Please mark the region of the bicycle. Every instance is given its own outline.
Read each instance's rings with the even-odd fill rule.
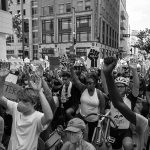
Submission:
[[[110,123],[111,121],[114,125],[116,129],[118,128],[115,122],[109,115],[110,115],[110,111],[104,115],[100,114],[92,113],[86,116],[85,118],[89,117],[90,116],[94,115],[98,116],[98,122],[97,127],[95,127],[92,139],[92,142],[91,143],[95,146],[97,150],[110,150],[111,148],[111,144],[115,142],[115,139],[114,138],[109,136],[109,131]],[[107,119],[106,129],[104,129],[105,125],[104,127],[104,120]]]

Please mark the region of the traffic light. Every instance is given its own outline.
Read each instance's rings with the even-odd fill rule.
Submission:
[[[29,23],[28,19],[25,19],[24,22],[24,32],[27,32],[25,33],[29,32]]]
[[[76,39],[74,37],[73,42],[74,46],[76,43]]]

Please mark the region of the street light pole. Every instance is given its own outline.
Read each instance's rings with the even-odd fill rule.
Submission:
[[[22,51],[23,53],[22,58],[24,62],[25,53],[24,55],[24,16],[23,12],[24,14],[23,9],[23,0],[20,0],[21,8],[21,13],[22,27]]]
[[[74,49],[75,43],[74,43],[76,39],[76,20],[75,13],[75,9],[76,8],[72,7],[72,35],[73,39],[72,37],[73,42],[72,46],[74,51]],[[76,53],[75,51],[74,53]]]

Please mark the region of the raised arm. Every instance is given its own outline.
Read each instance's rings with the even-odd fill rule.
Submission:
[[[7,68],[6,69],[4,65],[3,68],[0,69],[0,105],[1,105],[6,108],[4,109],[7,109],[7,101],[8,99],[3,96],[3,92],[5,81],[5,79],[9,73],[9,71]]]
[[[31,87],[38,92],[40,99],[40,101],[44,115],[41,120],[41,122],[43,126],[49,123],[53,118],[53,113],[51,108],[45,96],[41,87],[42,83],[42,81],[40,77],[35,81],[37,82],[30,81]]]
[[[78,89],[82,92],[83,92],[86,87],[85,85],[81,83],[78,77],[74,71],[74,67],[72,66],[70,67],[71,75],[73,82]]]
[[[112,76],[112,72],[115,67],[117,62],[116,58],[110,57],[106,58],[105,57],[104,64],[105,62],[103,70],[105,75],[107,85],[110,98],[113,103],[114,107],[116,107],[124,117],[132,123],[136,125],[136,114],[129,109],[129,108],[124,102],[121,96],[118,91],[116,86],[114,82],[114,80]]]
[[[55,114],[57,108],[54,101],[51,90],[50,89],[47,84],[47,83],[44,79],[43,77],[42,80],[42,85],[44,92],[45,95],[51,107],[53,114]]]

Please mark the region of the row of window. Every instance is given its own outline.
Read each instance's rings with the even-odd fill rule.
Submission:
[[[114,48],[118,48],[118,33],[110,26],[104,21],[102,23],[102,44],[104,44],[110,46]]]
[[[91,39],[91,16],[84,16],[82,17],[77,17],[76,22],[76,27],[77,31],[76,38],[77,36],[77,41],[90,41]],[[72,31],[71,33],[72,23],[71,18],[62,18],[58,19],[58,41],[61,42],[71,42],[72,40]],[[54,41],[54,20],[52,19],[50,20],[43,20],[42,23],[42,42],[45,43],[53,43]]]
[[[84,0],[86,1],[81,0],[77,2],[77,8],[74,9],[77,11],[90,10],[91,8],[91,0]],[[61,14],[66,13],[70,13],[72,10],[72,5],[71,3],[68,3],[64,4],[59,4],[58,7],[58,13]],[[42,13],[41,11],[42,15],[42,16],[53,15],[54,13],[54,6],[44,6],[46,7],[42,7]]]
[[[17,0],[17,4],[20,4],[21,2],[21,0]],[[25,0],[23,0],[24,5],[25,4]]]
[[[91,28],[91,16],[85,16],[81,17],[77,17],[76,20],[76,27],[78,31],[78,28],[83,28],[83,30],[86,28]],[[71,30],[72,26],[72,22],[71,18],[61,18],[59,19],[58,20],[58,27],[59,31],[66,30]],[[54,20],[52,19],[50,20],[43,20],[42,23],[42,31],[45,32],[54,32]]]

